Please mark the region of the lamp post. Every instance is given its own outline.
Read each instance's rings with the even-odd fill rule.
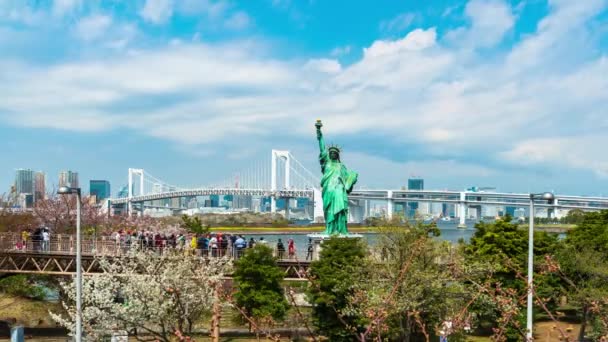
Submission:
[[[82,273],[81,258],[82,254],[81,249],[81,231],[80,227],[81,219],[81,189],[64,186],[59,188],[57,193],[61,195],[76,194],[77,196],[77,209],[76,232],[76,334],[75,338],[76,342],[82,342]]]
[[[554,195],[548,191],[544,193],[534,194],[530,194],[530,202],[529,225],[529,233],[528,256],[528,285],[527,308],[527,322],[526,329],[527,327],[526,340],[528,341],[532,341],[533,335],[533,271],[534,273],[533,265],[534,253],[533,255],[534,237],[534,219],[535,215],[534,202],[535,199],[542,199],[550,202],[554,200]]]

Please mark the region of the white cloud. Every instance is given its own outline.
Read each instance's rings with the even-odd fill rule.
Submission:
[[[515,20],[510,5],[502,0],[470,0],[465,7],[465,15],[470,19],[471,23],[469,28],[457,28],[448,33],[447,39],[456,43],[469,47],[492,47],[501,41],[506,33],[513,27]]]
[[[376,40],[363,50],[362,58],[349,65],[342,65],[334,59],[281,59],[269,57],[271,49],[256,39],[212,44],[183,40],[178,44],[119,53],[112,57],[58,63],[46,68],[0,60],[0,84],[9,85],[0,95],[0,118],[15,125],[91,131],[120,128],[186,145],[231,143],[236,148],[271,140],[280,133],[296,141],[315,138],[312,124],[317,117],[324,120],[327,137],[336,142],[346,139],[371,139],[380,152],[406,150],[412,146],[427,158],[442,158],[448,161],[427,165],[452,172],[451,165],[459,164],[458,159],[482,158],[491,163],[526,165],[548,164],[605,173],[607,159],[598,148],[608,143],[602,137],[608,126],[605,110],[608,106],[608,63],[604,48],[591,39],[586,22],[604,8],[593,1],[552,3],[549,15],[542,20],[536,31],[491,59],[465,44],[449,44],[434,28],[416,29],[397,39]],[[492,21],[487,18],[498,15],[499,26],[480,41],[483,46],[495,45],[510,29],[509,12],[496,1],[473,0],[466,6],[473,23],[465,32],[471,38]],[[467,170],[463,165],[460,170],[492,175],[492,169]],[[494,14],[487,11],[491,8],[503,8]]]
[[[566,137],[557,137],[530,139],[517,143],[511,150],[501,153],[502,156],[514,163],[521,164],[536,165],[548,165],[561,168],[565,167],[570,168],[586,170],[591,170],[601,177],[608,177],[608,160],[602,156],[605,154],[605,148],[608,144],[608,137],[602,134],[598,135],[586,135]]]
[[[106,15],[96,14],[81,19],[76,26],[75,32],[77,36],[81,39],[86,41],[90,41],[98,38],[103,35],[112,23],[112,18]]]
[[[79,7],[81,6],[81,0],[54,0],[53,3],[52,13],[57,16],[62,16],[71,12],[75,10]]]
[[[161,24],[165,22],[172,16],[173,12],[173,0],[146,0],[144,5],[139,14],[147,21],[156,24]]]
[[[37,26],[44,22],[46,15],[45,11],[31,7],[27,2],[12,0],[0,1],[0,25],[4,22],[24,24],[30,26]]]
[[[307,62],[304,67],[309,70],[318,71],[323,73],[332,74],[339,73],[342,69],[340,64],[338,61],[331,59],[312,59]]]
[[[338,46],[331,50],[330,55],[330,56],[335,57],[339,57],[344,55],[348,55],[351,51],[352,47],[350,45],[347,45],[343,46]]]
[[[410,51],[423,50],[434,45],[436,40],[436,32],[434,28],[427,30],[417,29],[407,34],[407,36],[402,39],[394,40],[382,40],[376,41],[368,48],[364,48],[364,55],[371,58],[386,55],[396,54],[402,51]]]
[[[251,19],[248,14],[242,11],[238,11],[230,16],[224,23],[225,27],[232,30],[241,30],[246,28],[251,25]]]
[[[418,17],[416,13],[402,13],[391,19],[382,21],[379,26],[380,31],[387,33],[399,33],[403,31],[412,25]]]
[[[222,17],[225,13],[231,6],[227,0],[181,0],[176,3],[176,11],[183,14],[193,16],[205,14],[209,18],[213,19]]]

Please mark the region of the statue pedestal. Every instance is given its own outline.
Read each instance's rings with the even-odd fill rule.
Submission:
[[[333,237],[344,238],[363,238],[363,235],[359,234],[354,234],[350,233],[345,235],[339,234],[341,235],[330,235],[323,233],[313,233],[306,236],[313,240],[313,253],[312,260],[319,260],[320,252],[322,248],[322,242],[326,239]]]

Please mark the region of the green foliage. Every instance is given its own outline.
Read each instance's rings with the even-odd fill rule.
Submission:
[[[465,254],[469,262],[478,262],[488,264],[493,271],[492,282],[499,285],[503,288],[510,288],[518,291],[520,295],[524,295],[527,287],[526,281],[520,278],[527,274],[528,243],[528,230],[520,229],[517,224],[511,223],[511,217],[507,216],[501,220],[491,223],[480,222],[476,226],[477,230],[471,238],[470,243],[464,246]],[[562,284],[558,276],[548,273],[539,273],[538,268],[544,259],[546,255],[554,253],[559,246],[559,242],[556,235],[551,235],[544,232],[534,231],[534,252],[536,269],[535,276],[535,289],[541,297],[550,299],[547,305],[549,309],[554,309],[557,305]],[[481,303],[472,307],[477,312],[481,324],[495,324],[500,308],[494,305],[492,309],[485,303]],[[507,335],[516,337],[517,333],[512,329],[508,329]],[[520,321],[524,319],[523,309],[517,317]]]
[[[23,297],[38,300],[43,300],[46,296],[44,291],[42,287],[36,282],[36,277],[24,275],[12,275],[2,279],[0,279],[0,292],[10,295],[19,297]]]
[[[584,211],[580,209],[574,209],[569,211],[567,215],[561,219],[560,220],[561,223],[570,224],[574,224],[579,225],[577,224],[583,223],[582,222],[586,216]]]
[[[282,217],[277,217],[272,220],[271,225],[273,227],[284,227],[288,225],[289,223],[290,222],[286,219]]]
[[[603,316],[606,321],[603,323],[608,324],[608,319],[600,312],[608,312],[608,211],[602,211],[583,214],[578,225],[568,233],[564,246],[556,251],[555,256],[559,266],[559,272],[565,280],[564,285],[568,296],[572,304],[577,307],[583,326],[581,337],[586,333],[588,337],[595,337],[608,334],[608,328],[602,324],[597,323]]]
[[[234,279],[237,285],[237,291],[234,296],[238,306],[244,309],[248,316],[259,321],[269,320],[271,318],[274,320],[283,320],[289,307],[281,284],[283,280],[284,275],[281,269],[277,265],[276,260],[273,256],[272,249],[264,245],[258,245],[252,249],[248,249],[244,256],[239,259],[235,264]]]
[[[511,222],[511,217],[507,216],[493,223],[480,222],[476,224],[476,231],[472,237],[468,245],[465,246],[465,251],[470,257],[477,258],[484,260],[499,266],[499,270],[512,273],[508,267],[513,267],[520,270],[524,270],[526,264],[528,252],[528,234],[527,230],[519,229],[519,225]],[[545,254],[549,254],[554,251],[558,244],[557,236],[548,234],[545,232],[534,231],[534,253],[537,258],[542,258]],[[504,266],[507,260],[512,264],[507,267]]]
[[[461,310],[472,295],[458,276],[459,272],[453,272],[453,260],[457,251],[451,249],[450,243],[432,238],[440,234],[435,224],[426,224],[418,222],[414,224],[406,224],[400,227],[384,227],[379,230],[379,238],[376,248],[380,250],[384,262],[375,264],[362,290],[366,293],[370,307],[380,307],[387,312],[387,333],[384,337],[397,341],[424,340],[421,325],[432,335],[437,327]],[[394,289],[394,295],[389,303],[383,302]],[[407,267],[405,275],[400,279],[403,268]],[[418,321],[411,315],[418,312]],[[455,335],[451,335],[449,339],[454,340]],[[374,304],[374,298],[380,299]]]
[[[326,337],[331,341],[352,341],[358,333],[363,332],[366,322],[365,318],[349,309],[351,305],[350,300],[355,293],[355,285],[363,280],[367,271],[366,252],[366,247],[360,239],[350,238],[333,237],[323,241],[320,259],[311,263],[310,270],[312,281],[308,294],[309,301],[313,304],[312,316],[314,324],[320,334]]]
[[[196,216],[191,217],[185,214],[182,217],[182,227],[192,233],[199,234],[205,234],[209,232],[209,227],[203,224],[200,218]]]
[[[608,253],[608,209],[600,212],[592,212],[584,214],[576,228],[569,231],[567,237],[567,243],[579,251],[586,249],[592,249],[599,252]]]

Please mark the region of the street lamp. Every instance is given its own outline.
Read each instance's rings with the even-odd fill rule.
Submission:
[[[530,194],[530,202],[529,225],[529,235],[528,258],[528,286],[527,309],[527,332],[526,337],[527,341],[532,341],[533,335],[533,271],[534,273],[533,264],[533,256],[534,220],[535,215],[534,202],[535,199],[539,199],[546,200],[549,204],[553,201],[555,197],[553,193],[545,192],[546,193]]]
[[[82,254],[81,249],[81,232],[80,228],[81,218],[81,189],[71,187],[63,186],[58,189],[57,193],[60,195],[77,194],[77,209],[76,232],[76,337],[76,342],[81,342],[82,338],[82,273],[81,258]]]

